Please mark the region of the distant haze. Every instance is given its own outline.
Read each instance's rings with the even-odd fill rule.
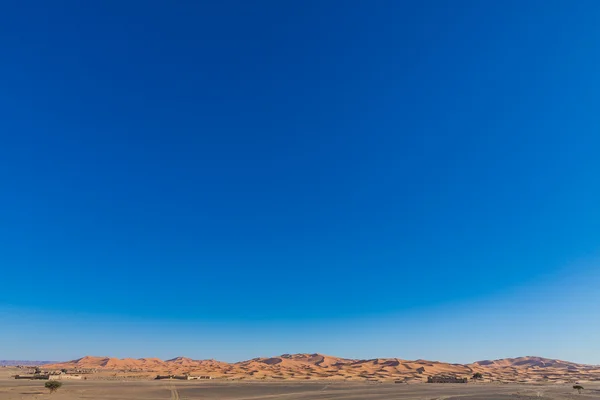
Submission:
[[[50,364],[56,363],[58,361],[42,361],[22,360],[0,360],[0,366],[15,366],[19,365],[26,366],[36,366]]]

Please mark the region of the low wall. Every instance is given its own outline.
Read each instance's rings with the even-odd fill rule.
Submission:
[[[17,375],[16,374],[15,379],[20,379],[39,380],[48,380],[50,377],[50,375],[43,375],[40,374],[36,375]]]

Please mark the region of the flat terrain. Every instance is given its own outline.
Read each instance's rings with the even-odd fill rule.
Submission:
[[[577,400],[600,399],[600,383],[583,383],[585,391],[580,395],[568,384],[496,384],[492,383],[476,384],[428,384],[424,383],[410,384],[343,382],[210,382],[184,381],[65,381],[62,388],[56,393],[51,395],[44,389],[44,381],[15,380],[9,378],[7,374],[0,374],[0,400],[19,399],[40,399],[63,400],[88,399],[92,400],[127,400],[132,399],[159,400],[191,400],[195,399],[210,400],[307,400],[311,399],[376,400],[410,399],[421,400],[451,400],[568,399]]]

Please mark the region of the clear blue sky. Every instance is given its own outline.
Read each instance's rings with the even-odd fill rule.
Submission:
[[[351,357],[389,356],[463,361],[534,354],[600,364],[600,131],[600,3],[593,1],[381,1],[227,1],[205,2],[108,1],[94,4],[77,2],[7,1],[0,6],[0,269],[0,358],[67,359],[87,355],[217,358],[232,360],[291,352],[319,352]]]

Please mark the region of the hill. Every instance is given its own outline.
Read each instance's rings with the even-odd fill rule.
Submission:
[[[229,363],[213,360],[199,360],[183,357],[178,357],[164,361],[157,358],[126,359],[88,356],[71,361],[46,365],[43,369],[52,370],[62,369],[73,370],[93,369],[97,371],[128,372],[146,373],[149,378],[154,374],[175,374],[208,375],[218,378],[241,379],[285,379],[372,380],[401,380],[409,382],[418,382],[426,380],[427,376],[442,374],[470,377],[477,372],[483,373],[484,380],[510,382],[592,380],[600,380],[600,366],[580,364],[564,361],[539,357],[525,357],[478,361],[470,364],[452,364],[438,361],[416,360],[412,361],[396,358],[350,359],[318,354],[301,353],[254,359],[233,363]]]

